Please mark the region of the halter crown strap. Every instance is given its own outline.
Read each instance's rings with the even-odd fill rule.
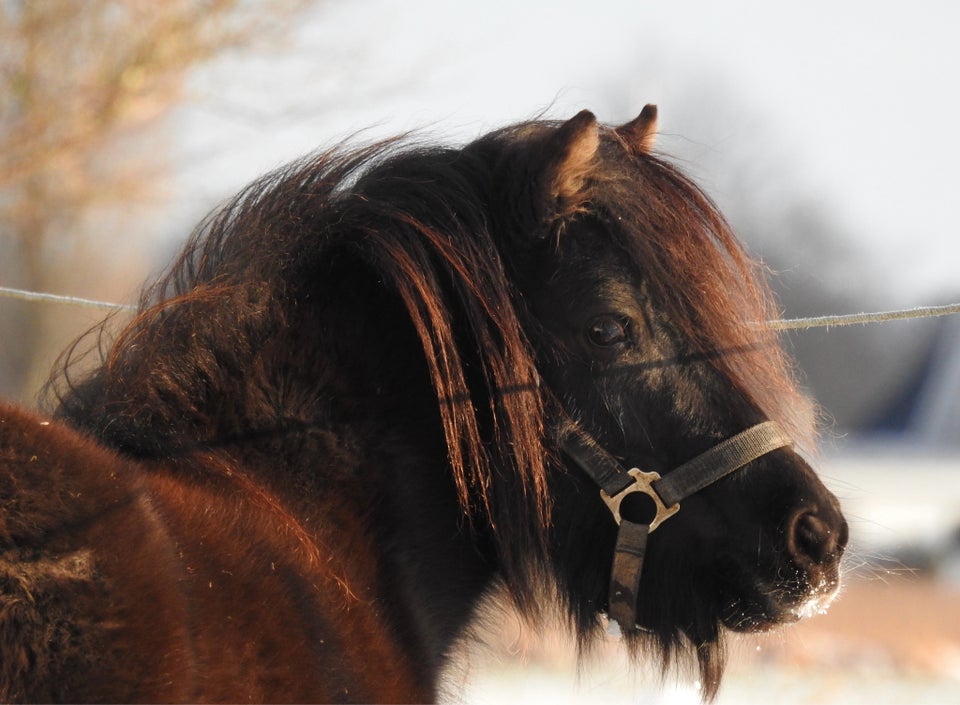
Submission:
[[[656,472],[644,472],[635,468],[627,471],[587,433],[570,420],[561,430],[561,445],[565,453],[601,487],[601,496],[610,509],[619,526],[610,581],[608,613],[624,631],[636,628],[636,607],[648,535],[661,523],[679,511],[679,502],[767,453],[792,444],[792,440],[776,422],[768,421],[756,425],[722,442],[671,471],[662,478]],[[642,493],[653,501],[655,514],[648,520],[634,521],[621,515],[620,504],[633,493]]]

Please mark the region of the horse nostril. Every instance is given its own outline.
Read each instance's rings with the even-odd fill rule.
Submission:
[[[819,564],[830,558],[838,559],[846,540],[845,526],[833,527],[814,511],[804,510],[795,514],[788,528],[787,542],[788,548],[794,559],[803,564]]]

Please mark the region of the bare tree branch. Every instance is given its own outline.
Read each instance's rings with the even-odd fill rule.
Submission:
[[[0,0],[0,276],[18,280],[0,282],[45,291],[56,276],[57,265],[44,256],[52,237],[77,239],[84,215],[99,205],[126,202],[150,192],[163,165],[164,151],[155,144],[158,124],[182,99],[187,79],[194,69],[232,50],[271,47],[310,0],[165,0],[161,3],[150,0]],[[5,341],[18,341],[0,348],[0,394],[19,395],[12,380],[28,378],[22,360],[30,360],[45,322],[36,310],[11,322],[0,310],[0,333]],[[16,335],[1,329],[6,325],[16,325]],[[83,249],[83,242],[73,242],[72,249]]]

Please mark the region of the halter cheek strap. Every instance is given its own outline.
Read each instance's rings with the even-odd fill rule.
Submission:
[[[561,430],[561,445],[565,454],[601,487],[601,495],[619,526],[611,576],[608,614],[625,631],[636,629],[636,606],[648,535],[664,521],[679,511],[681,501],[745,465],[774,450],[792,445],[792,440],[776,422],[767,421],[756,425],[722,442],[662,476],[655,472],[644,472],[635,468],[627,471],[591,437],[571,421]]]

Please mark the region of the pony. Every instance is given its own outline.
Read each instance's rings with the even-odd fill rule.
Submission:
[[[429,702],[436,698],[444,667],[485,597],[498,590],[533,624],[557,604],[584,650],[616,619],[631,653],[667,665],[692,655],[709,700],[720,686],[727,633],[766,630],[825,608],[838,590],[847,528],[838,504],[797,450],[815,443],[813,415],[776,333],[761,325],[776,311],[766,278],[706,194],[653,149],[657,111],[650,105],[625,126],[603,126],[586,110],[566,121],[534,120],[497,130],[459,148],[425,145],[408,138],[317,153],[254,183],[200,224],[171,268],[144,292],[136,316],[114,334],[91,331],[93,366],[78,341],[50,378],[48,415],[0,405],[0,700],[9,701],[214,702]]]

